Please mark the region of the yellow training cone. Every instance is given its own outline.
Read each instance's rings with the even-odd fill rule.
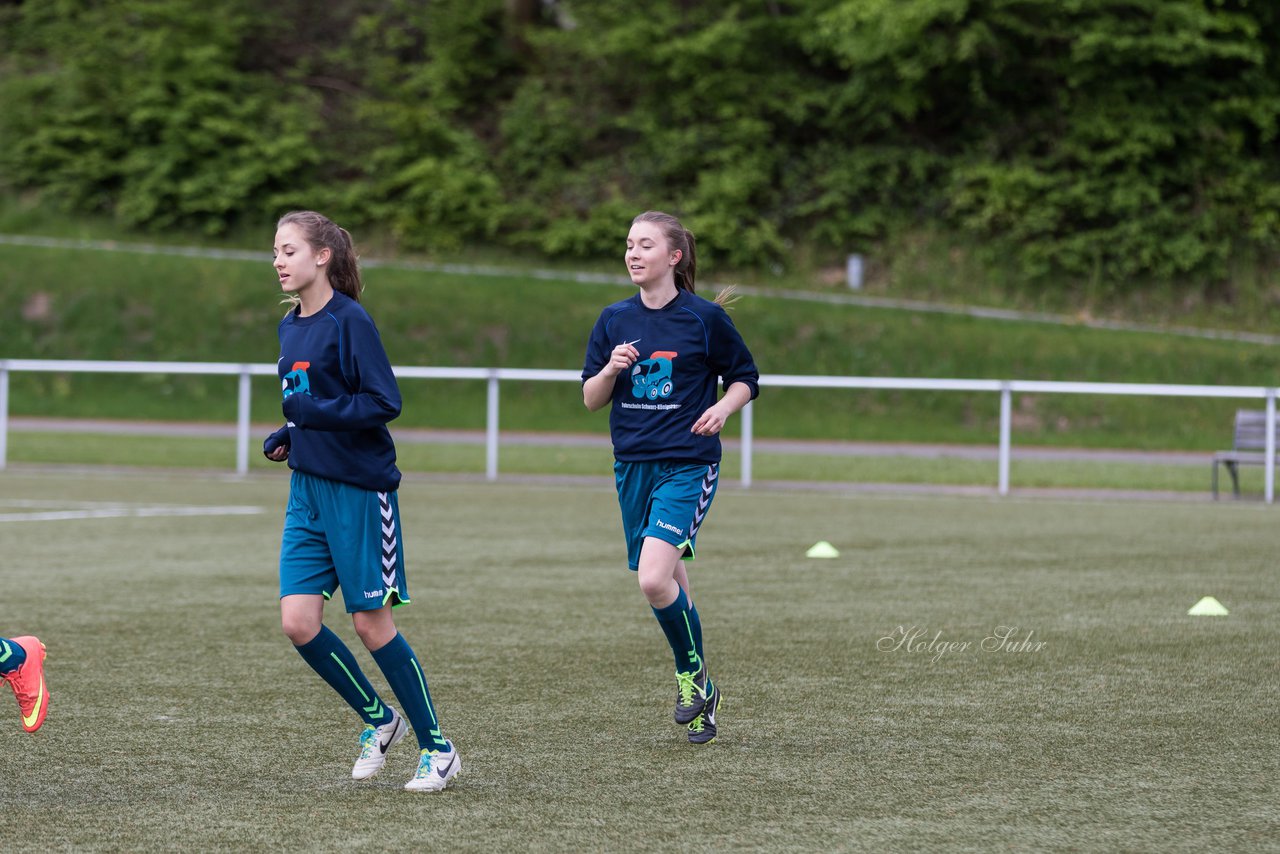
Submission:
[[[807,551],[806,556],[810,558],[836,558],[840,556],[838,550],[827,541],[820,541],[813,546]]]
[[[1217,599],[1212,596],[1205,596],[1188,611],[1188,615],[1197,616],[1224,616],[1228,614],[1228,609],[1223,606]]]

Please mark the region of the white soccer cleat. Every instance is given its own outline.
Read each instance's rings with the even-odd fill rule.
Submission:
[[[460,772],[461,766],[460,757],[452,742],[447,742],[447,750],[434,752],[427,750],[421,751],[419,766],[415,774],[405,786],[406,791],[439,791],[444,789],[452,778]]]
[[[352,769],[352,777],[357,780],[369,779],[385,765],[387,751],[404,737],[408,730],[408,726],[401,715],[388,707],[393,716],[391,721],[376,728],[367,724],[360,736],[361,751]]]

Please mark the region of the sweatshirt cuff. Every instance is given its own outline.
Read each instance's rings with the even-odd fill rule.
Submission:
[[[291,445],[291,439],[287,425],[274,432],[267,437],[263,444],[263,451],[264,455],[269,455],[281,446],[288,447]]]
[[[302,415],[303,401],[305,395],[295,393],[284,399],[282,406],[283,413],[287,421],[298,427],[304,427]]]

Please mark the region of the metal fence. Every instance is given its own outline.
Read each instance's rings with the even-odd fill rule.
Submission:
[[[1264,462],[1264,498],[1270,504],[1274,498],[1276,387],[1034,381],[775,375],[761,375],[761,387],[863,390],[899,390],[977,392],[999,395],[999,414],[997,490],[1000,495],[1008,494],[1012,438],[1012,398],[1017,393],[1113,395],[1265,400],[1266,424]],[[0,470],[6,465],[10,374],[22,372],[218,375],[239,377],[235,465],[237,473],[247,473],[249,467],[251,378],[255,376],[278,376],[275,364],[0,359]],[[494,368],[393,367],[400,380],[435,379],[484,381],[487,385],[486,430],[486,478],[497,480],[501,432],[499,428],[500,382],[511,381],[581,382],[579,371]],[[753,434],[753,402],[741,412],[741,477],[744,488],[752,484]]]

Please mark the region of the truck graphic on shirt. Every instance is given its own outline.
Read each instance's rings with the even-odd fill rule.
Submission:
[[[634,397],[651,400],[670,397],[674,389],[672,380],[673,360],[678,354],[673,351],[654,351],[649,358],[638,362],[632,368],[631,373],[632,387],[631,392]]]
[[[282,395],[284,399],[296,393],[310,395],[309,380],[306,370],[311,366],[308,361],[298,361],[293,364],[290,372],[285,375],[282,381]]]

